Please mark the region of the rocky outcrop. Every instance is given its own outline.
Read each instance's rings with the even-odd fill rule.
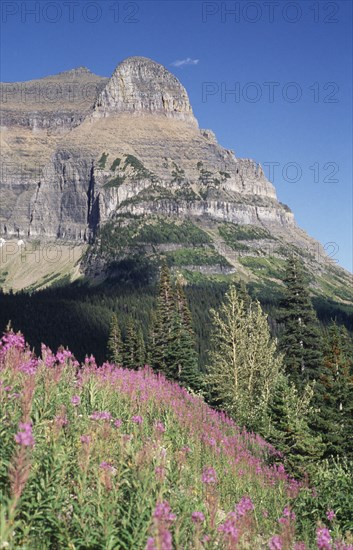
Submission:
[[[178,119],[197,127],[197,121],[193,115],[187,92],[178,79],[161,65],[143,57],[130,57],[119,64],[108,83],[99,95],[94,108],[93,117],[104,117],[124,112],[136,116],[147,114],[160,115]]]

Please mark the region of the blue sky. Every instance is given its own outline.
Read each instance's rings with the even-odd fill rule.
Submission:
[[[222,1],[165,1],[120,2],[112,0],[40,1],[2,1],[1,5],[1,80],[7,82],[34,79],[83,65],[99,75],[109,76],[119,61],[131,55],[147,56],[163,64],[179,78],[187,90],[201,127],[213,129],[222,145],[235,151],[236,156],[255,159],[263,165],[266,174],[272,178],[280,200],[292,207],[299,225],[324,244],[332,256],[352,272],[352,3],[348,1]],[[172,62],[190,60],[176,67]]]

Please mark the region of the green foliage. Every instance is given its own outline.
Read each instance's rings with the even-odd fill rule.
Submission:
[[[287,267],[284,279],[285,287],[284,297],[281,303],[281,309],[280,320],[284,326],[280,341],[280,348],[285,353],[284,360],[287,372],[298,388],[302,387],[306,381],[319,378],[322,366],[322,342],[314,309],[310,298],[308,284],[303,265],[298,259],[293,256],[287,262]]]
[[[111,320],[110,331],[107,348],[108,348],[108,359],[112,362],[116,364],[122,364],[123,358],[123,352],[122,354],[123,347],[121,333],[118,321],[117,315],[114,313]]]
[[[184,248],[175,250],[171,252],[167,252],[166,255],[169,265],[184,266],[192,265],[199,266],[203,265],[208,266],[220,265],[221,266],[230,266],[229,262],[215,250],[211,248],[206,248],[194,247],[192,248]]]
[[[269,426],[267,432],[263,432],[270,441],[275,445],[277,449],[284,453],[284,462],[287,469],[297,477],[302,477],[314,470],[317,462],[323,456],[324,448],[321,437],[314,434],[310,428],[309,423],[314,411],[311,404],[314,392],[311,385],[307,384],[300,394],[293,383],[289,381],[287,376],[282,374],[278,379],[271,396],[268,414],[269,418]]]
[[[211,239],[208,234],[203,231],[190,221],[189,220],[185,220],[180,223],[176,223],[173,221],[167,221],[161,218],[154,221],[153,218],[150,223],[143,223],[140,228],[138,236],[138,240],[144,243],[158,244],[171,243],[178,243],[198,245],[210,243]]]
[[[256,275],[260,277],[270,277],[276,279],[281,279],[284,273],[285,261],[280,259],[273,256],[267,257],[259,257],[245,256],[239,258],[240,263],[251,270]]]
[[[281,371],[282,359],[278,356],[275,343],[271,338],[266,316],[263,312],[259,303],[244,302],[239,296],[235,286],[231,286],[226,295],[223,303],[218,311],[212,311],[213,323],[214,327],[211,339],[213,346],[210,352],[207,381],[210,386],[212,399],[241,425],[245,425],[249,429],[261,430],[265,424],[271,396]]]
[[[102,155],[99,160],[98,163],[98,165],[100,169],[104,169],[106,165],[107,157],[108,159],[108,154],[106,153],[102,153]]]
[[[192,326],[191,315],[185,294],[179,279],[175,287],[171,280],[171,275],[166,263],[161,269],[157,307],[153,319],[152,328],[150,333],[149,346],[150,362],[154,369],[164,373],[169,378],[177,380],[188,387],[195,389],[199,389],[198,358],[195,347],[195,336]]]
[[[185,173],[184,169],[180,168],[176,163],[172,163],[174,164],[174,168],[172,171],[172,183],[181,185],[180,184],[184,183],[185,179]]]
[[[142,178],[149,178],[154,180],[153,175],[150,171],[146,169],[142,162],[137,158],[134,155],[128,154],[125,159],[124,165],[124,169],[125,169],[129,166],[133,168],[135,172],[137,177]]]
[[[298,519],[298,526],[302,532],[307,532],[311,524],[320,522],[327,524],[336,536],[346,536],[348,540],[352,543],[353,524],[353,500],[351,496],[353,493],[353,461],[350,461],[345,458],[331,458],[316,463],[311,473],[311,487],[305,488],[300,492],[294,503],[294,509],[296,510]],[[333,510],[335,514],[334,520],[329,522],[327,516],[328,510]]]
[[[141,347],[141,341],[139,344],[137,333],[136,324],[130,316],[127,322],[126,327],[126,331],[123,348],[123,363],[125,368],[135,369],[141,366],[141,357],[138,358],[138,354],[143,353]]]
[[[268,239],[273,238],[267,230],[260,227],[255,226],[251,225],[242,225],[229,223],[225,223],[218,226],[218,230],[220,235],[222,236],[226,243],[231,245],[235,242],[239,240],[249,240]]]
[[[315,429],[322,434],[326,447],[326,455],[343,456],[353,458],[353,348],[352,343],[345,328],[333,323],[327,330],[325,341],[323,366],[316,385],[315,400],[317,411],[315,422]]]
[[[111,171],[115,171],[116,168],[120,166],[121,162],[121,159],[120,158],[116,158],[113,162],[110,168]]]

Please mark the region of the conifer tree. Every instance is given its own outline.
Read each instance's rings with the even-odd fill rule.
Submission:
[[[183,287],[182,282],[179,276],[176,283],[175,297],[176,295],[176,314],[174,317],[173,328],[171,334],[171,345],[174,356],[174,362],[176,363],[177,379],[183,385],[195,390],[200,389],[201,381],[198,365],[198,355],[196,349],[196,339],[192,324],[192,318],[187,299]]]
[[[245,425],[248,429],[261,430],[264,423],[270,398],[281,369],[282,359],[277,353],[276,344],[271,338],[266,316],[263,312],[258,302],[252,303],[247,309],[243,300],[239,298],[236,288],[233,284],[226,294],[223,303],[218,311],[211,310],[214,327],[211,342],[212,348],[209,354],[209,362],[207,379],[211,392],[211,399],[229,413],[241,425]]]
[[[126,325],[126,333],[124,342],[123,347],[123,359],[124,367],[132,369],[137,369],[139,365],[138,364],[138,359],[137,355],[138,349],[138,343],[135,323],[130,316]]]
[[[269,427],[263,434],[276,448],[284,454],[284,460],[286,467],[291,474],[300,477],[310,471],[310,469],[323,455],[325,447],[320,436],[316,435],[310,428],[310,419],[314,413],[312,405],[313,385],[308,383],[300,393],[292,381],[283,373],[279,377],[270,402],[269,411]]]
[[[146,350],[144,338],[142,328],[141,326],[138,326],[136,333],[136,363],[138,367],[140,367],[144,366],[146,358]]]
[[[182,284],[181,278],[179,276],[176,283],[176,305],[179,316],[181,320],[182,325],[188,330],[194,338],[194,333],[192,325],[192,318],[185,293]]]
[[[326,455],[353,456],[353,354],[352,343],[345,327],[333,323],[328,329],[325,341],[323,368],[316,386],[315,401],[317,408],[317,414],[315,422],[315,429],[320,432],[327,446]]]
[[[118,322],[117,316],[114,312],[111,319],[110,332],[108,342],[108,359],[113,363],[118,364],[122,364],[123,356],[122,351],[123,347],[121,333]]]
[[[284,326],[280,341],[280,348],[284,353],[284,363],[288,374],[298,388],[302,388],[306,382],[316,379],[320,376],[322,365],[322,341],[315,312],[310,298],[307,278],[302,263],[293,256],[288,260],[284,279],[285,287],[284,297],[281,303],[280,320]]]
[[[158,295],[157,300],[157,307],[153,317],[153,321],[150,336],[150,350],[149,355],[151,366],[155,369],[163,373],[172,378],[176,376],[176,372],[170,372],[168,359],[170,336],[173,324],[175,307],[175,298],[171,282],[170,272],[167,265],[163,263],[161,270]]]
[[[200,389],[200,377],[198,371],[198,358],[195,346],[195,338],[191,327],[185,326],[182,319],[176,310],[172,328],[169,338],[168,349],[168,362],[170,371],[175,379],[182,385],[195,390]]]
[[[176,380],[188,387],[195,389],[199,389],[198,358],[195,346],[195,337],[192,325],[191,315],[183,288],[180,280],[178,280],[174,289],[168,267],[164,264],[161,269],[157,306],[150,335],[150,348],[149,359],[153,368],[162,372],[168,377]]]

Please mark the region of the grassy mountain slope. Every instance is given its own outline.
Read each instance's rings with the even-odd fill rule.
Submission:
[[[292,549],[295,540],[302,540],[301,549],[316,547],[315,541],[331,535],[322,525],[316,533],[315,520],[309,526],[292,512],[305,488],[286,474],[276,451],[258,436],[242,431],[226,416],[211,409],[198,397],[148,370],[128,371],[107,363],[98,369],[93,356],[80,367],[69,351],[59,350],[55,355],[44,345],[41,358],[36,358],[25,346],[23,336],[8,332],[0,342],[1,414],[6,420],[0,428],[1,547],[28,548],[125,548],[170,550],[175,549],[278,548],[279,540]]]

